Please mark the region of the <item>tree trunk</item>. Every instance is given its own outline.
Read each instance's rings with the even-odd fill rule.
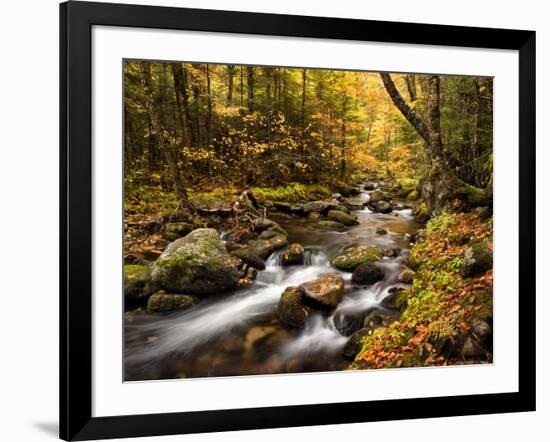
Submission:
[[[227,92],[227,106],[231,106],[232,105],[233,97],[233,81],[234,77],[235,67],[234,65],[228,65],[227,68],[228,81]]]
[[[209,64],[206,64],[205,72],[206,72],[207,99],[207,119],[206,126],[207,134],[206,147],[210,146],[211,141],[212,137],[212,116],[213,118],[212,109],[211,83]]]
[[[409,74],[405,76],[408,91],[409,93],[411,103],[412,102],[416,101],[417,97],[416,86],[416,82],[415,75],[413,74]]]
[[[307,93],[306,89],[307,75],[307,70],[303,68],[302,73],[302,93],[301,114],[301,124],[302,128],[305,128],[305,119],[306,97]]]
[[[159,147],[166,161],[175,187],[176,195],[180,203],[183,208],[190,208],[190,205],[186,189],[177,164],[176,157],[172,147],[166,138],[167,132],[159,118],[154,99],[151,83],[151,71],[149,63],[144,62],[140,64],[140,73],[141,83],[145,97],[145,105],[151,121],[152,128],[158,138]]]
[[[176,103],[178,111],[178,116],[182,131],[182,139],[184,145],[189,146],[190,137],[189,136],[189,125],[187,109],[188,105],[187,93],[185,87],[184,77],[182,65],[178,63],[172,63],[171,65],[174,81],[174,86],[176,98]]]
[[[248,67],[247,68],[247,76],[248,98],[248,108],[250,114],[254,111],[254,68],[250,66]]]

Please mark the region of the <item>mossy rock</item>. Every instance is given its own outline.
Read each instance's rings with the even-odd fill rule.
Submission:
[[[409,201],[413,201],[417,200],[419,195],[417,190],[412,190],[406,197],[406,199]]]
[[[463,263],[461,269],[461,275],[464,277],[472,277],[481,275],[493,267],[493,260],[492,253],[486,241],[483,241],[472,244],[464,253],[463,258]]]
[[[373,263],[381,259],[383,255],[381,251],[377,248],[371,246],[361,245],[359,246],[353,246],[345,249],[332,258],[331,263],[332,266],[340,270],[347,271],[352,271],[361,264],[366,264]]]
[[[342,195],[343,197],[347,197],[351,196],[352,192],[352,186],[344,182],[335,182],[331,184],[331,188],[334,193],[338,193]]]
[[[259,239],[248,241],[247,246],[246,246],[252,254],[256,255],[262,259],[266,259],[274,252],[288,245],[287,237],[282,235],[283,234],[279,234],[269,239]]]
[[[152,313],[157,312],[162,312],[179,311],[189,309],[198,302],[198,298],[194,296],[181,294],[168,294],[161,292],[153,294],[148,300],[147,305],[147,310]]]
[[[173,222],[166,224],[163,234],[164,238],[170,241],[173,241],[177,239],[185,236],[194,230],[194,226],[190,223],[186,222]]]
[[[344,357],[353,360],[361,352],[364,341],[369,336],[370,330],[366,328],[362,328],[351,335],[344,345],[342,352]]]
[[[355,225],[359,224],[359,223],[356,217],[348,214],[343,211],[339,210],[329,210],[329,211],[327,216],[330,220],[335,221],[347,226]]]
[[[202,296],[214,294],[236,288],[239,281],[239,274],[216,230],[200,228],[195,230],[186,236],[170,243],[154,264],[152,275],[153,279],[162,289],[172,293],[185,293]]]
[[[265,263],[263,259],[253,253],[250,248],[245,246],[239,249],[235,250],[230,253],[233,256],[240,258],[243,262],[256,269],[261,270],[265,270]]]
[[[345,225],[339,222],[330,220],[321,220],[315,225],[318,227],[323,230],[332,231],[341,231],[345,229]]]
[[[144,265],[140,265],[133,264],[124,266],[124,287],[125,299],[130,300],[137,300],[146,298],[154,292],[154,285],[151,278],[151,267]]]
[[[415,212],[415,221],[418,223],[423,224],[429,221],[430,217],[430,213],[427,207],[424,203],[421,203],[418,207]]]
[[[377,189],[372,192],[371,192],[370,196],[369,203],[373,204],[377,203],[381,201],[386,201],[389,199],[385,192],[379,189]]]
[[[287,287],[282,294],[278,306],[277,314],[281,322],[286,325],[297,328],[302,328],[305,326],[306,320],[310,317],[311,313],[310,307],[306,305],[303,297],[303,293],[301,289],[297,287]]]
[[[293,243],[285,250],[282,256],[282,265],[285,266],[299,265],[303,265],[304,261],[304,249],[302,245],[298,243]]]

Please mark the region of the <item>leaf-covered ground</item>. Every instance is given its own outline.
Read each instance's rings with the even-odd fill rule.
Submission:
[[[444,214],[436,217],[429,222],[411,251],[410,266],[416,269],[414,281],[411,288],[398,295],[397,304],[402,313],[399,320],[388,326],[375,329],[364,339],[361,352],[357,356],[350,369],[428,366],[478,362],[492,362],[492,354],[490,349],[478,358],[466,360],[459,352],[453,350],[453,345],[459,346],[466,336],[475,336],[471,329],[471,324],[475,317],[492,324],[492,295],[493,273],[492,269],[477,277],[463,278],[460,272],[465,250],[474,242],[484,240],[492,247],[492,217],[484,221],[476,214]]]

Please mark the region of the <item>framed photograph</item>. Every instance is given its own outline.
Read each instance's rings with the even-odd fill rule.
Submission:
[[[67,1],[60,6],[61,263],[60,268],[60,438],[81,440],[523,411],[535,410],[535,32],[525,31]]]

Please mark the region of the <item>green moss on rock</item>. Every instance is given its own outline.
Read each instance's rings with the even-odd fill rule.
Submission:
[[[329,210],[327,216],[330,220],[335,221],[342,224],[347,226],[359,224],[359,223],[356,217],[339,210]]]
[[[345,249],[332,258],[331,263],[332,266],[340,270],[348,271],[352,271],[361,264],[374,263],[382,258],[382,253],[378,248],[364,245],[359,246],[353,246]]]
[[[224,245],[219,238],[215,229],[196,229],[185,237],[170,243],[155,263],[152,274],[153,280],[162,288],[168,292],[177,293],[187,293],[200,296],[214,294],[236,288],[239,280],[238,270],[234,265]]]
[[[183,310],[189,309],[198,302],[198,298],[190,295],[176,294],[168,294],[160,292],[154,294],[148,299],[147,308],[148,312],[165,312]]]
[[[132,265],[124,265],[124,288],[125,298],[136,300],[145,298],[150,295],[154,290],[151,278],[151,269],[149,266],[141,265]]]

